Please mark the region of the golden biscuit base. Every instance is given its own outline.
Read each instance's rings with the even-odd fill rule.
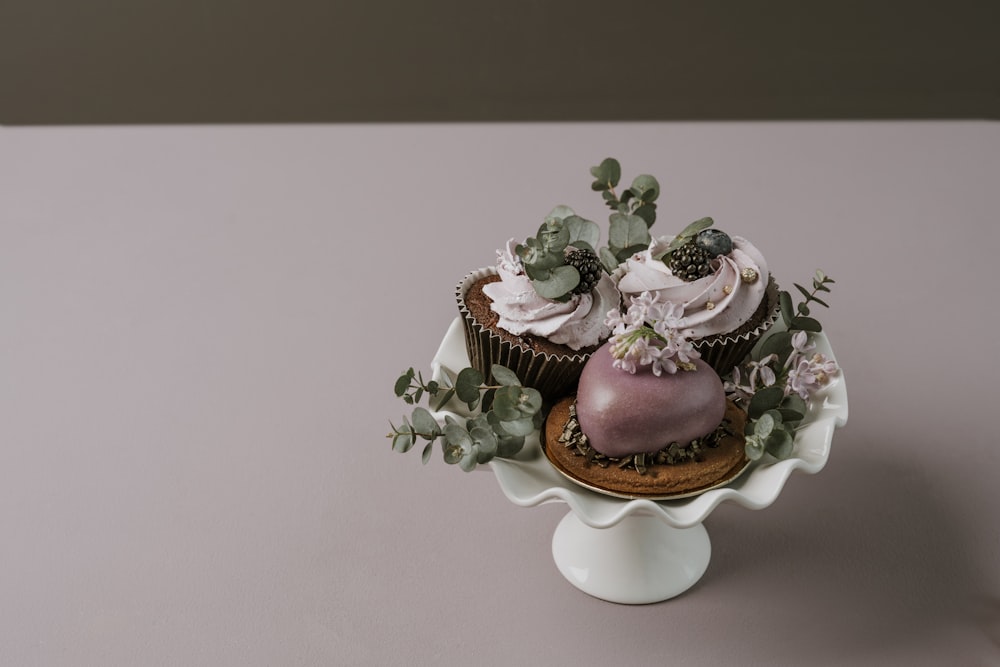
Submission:
[[[576,449],[558,441],[569,418],[569,411],[575,397],[571,396],[562,399],[552,408],[544,425],[542,446],[546,456],[557,470],[572,480],[590,489],[617,497],[628,498],[670,499],[693,495],[726,483],[738,477],[749,464],[745,451],[744,427],[746,422],[746,413],[728,400],[724,419],[729,421],[729,429],[737,435],[724,434],[720,439],[717,447],[705,447],[702,451],[702,460],[670,464],[646,463],[646,473],[641,474],[632,466],[621,468],[613,461],[605,468],[576,453]]]

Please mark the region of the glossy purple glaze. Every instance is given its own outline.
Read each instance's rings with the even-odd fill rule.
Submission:
[[[674,442],[685,443],[712,432],[721,422],[725,412],[725,395],[721,379],[708,365],[699,360],[694,361],[698,370],[655,376],[649,366],[640,367],[634,375],[614,367],[608,342],[594,353],[585,366],[580,379],[577,400],[577,413],[581,428],[595,449],[608,456],[619,457],[642,452],[654,452]]]

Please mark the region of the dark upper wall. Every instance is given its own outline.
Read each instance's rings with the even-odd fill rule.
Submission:
[[[672,119],[913,118],[1000,118],[1000,2],[889,2],[847,0],[818,3],[807,0],[658,2],[574,0],[479,2],[456,0],[369,0],[365,2],[223,0],[0,0],[0,124]]]

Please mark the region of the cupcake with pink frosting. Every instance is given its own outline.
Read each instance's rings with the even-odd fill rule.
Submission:
[[[690,225],[676,237],[666,236],[653,239],[646,250],[636,253],[621,264],[613,276],[627,306],[638,295],[647,292],[683,307],[681,326],[704,360],[721,374],[729,372],[748,355],[759,338],[776,320],[779,310],[779,293],[762,253],[746,239],[711,228],[712,219],[705,218]]]
[[[497,265],[471,272],[458,285],[456,295],[465,332],[470,364],[487,377],[493,364],[501,364],[514,371],[524,385],[536,388],[546,399],[560,397],[575,387],[586,359],[610,336],[610,329],[605,322],[607,312],[619,307],[620,295],[592,248],[596,241],[596,224],[578,217],[567,207],[559,207],[546,219],[537,236],[521,244],[512,239],[497,254]]]

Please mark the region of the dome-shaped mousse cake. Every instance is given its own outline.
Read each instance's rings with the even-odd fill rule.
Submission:
[[[654,453],[676,442],[682,446],[717,430],[726,412],[726,397],[721,379],[713,369],[699,359],[694,360],[695,371],[679,370],[673,374],[654,375],[649,365],[639,367],[635,374],[613,367],[614,359],[610,351],[611,343],[606,343],[594,353],[583,369],[577,393],[576,412],[581,431],[585,433],[593,449],[609,457],[618,458],[641,453]]]

